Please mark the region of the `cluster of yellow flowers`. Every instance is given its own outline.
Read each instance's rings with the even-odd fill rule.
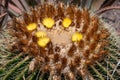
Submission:
[[[38,39],[39,38],[37,43],[40,47],[44,47],[50,42],[50,38],[48,37],[46,32],[42,31],[39,31],[35,33],[35,35]],[[55,23],[54,19],[50,18],[44,18],[42,23],[43,23],[44,26],[48,28],[52,28]],[[81,33],[75,32],[72,36],[71,40],[74,42],[82,40],[83,36]],[[64,18],[62,23],[63,27],[68,28],[72,22],[73,21],[69,18],[65,18],[65,20]],[[28,31],[32,31],[36,29],[37,28],[37,24],[35,23],[30,23],[30,24],[26,26],[28,27],[26,27]]]
[[[38,42],[37,42],[40,47],[45,47],[50,41],[49,36],[48,38],[46,32],[42,31],[39,31],[35,33],[35,35],[38,39]],[[36,29],[37,28],[37,24],[35,23],[30,23],[27,27],[28,32],[29,31],[32,31]],[[48,26],[50,26],[49,24]]]
[[[43,20],[43,24],[48,28],[52,28],[55,23],[55,21],[51,18],[44,18]],[[69,18],[64,18],[66,19],[63,19],[62,25],[66,28],[68,28],[72,22],[73,21]]]
[[[44,18],[42,22],[45,27],[48,28],[52,28],[55,23],[54,19],[50,18]],[[66,28],[68,28],[72,22],[73,21],[69,18],[64,18],[66,19],[63,19],[62,25]],[[27,26],[27,30],[31,31],[36,29],[37,28],[37,24],[36,23],[32,23]]]

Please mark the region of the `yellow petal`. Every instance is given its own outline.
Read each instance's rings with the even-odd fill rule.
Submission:
[[[69,27],[72,22],[73,21],[69,18],[65,18],[62,23],[62,24],[65,28]]]
[[[53,19],[51,18],[44,18],[42,24],[43,22],[43,26],[44,25],[48,28],[52,28],[55,23]]]
[[[76,32],[76,34],[75,32],[72,36],[72,41],[74,42],[82,40],[83,36],[81,33]]]
[[[38,42],[37,42],[40,47],[44,47],[47,46],[47,45],[50,41],[51,40],[47,37],[42,37],[44,38],[39,38]]]
[[[35,33],[35,36],[41,38],[46,37],[48,35],[43,31],[39,31]]]
[[[26,27],[28,31],[31,31],[36,29],[37,28],[37,24],[35,23],[31,23]]]

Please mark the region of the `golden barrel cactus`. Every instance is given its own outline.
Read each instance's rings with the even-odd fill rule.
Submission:
[[[66,5],[62,3],[55,4],[49,2],[45,2],[44,4],[31,8],[30,12],[24,12],[22,16],[14,19],[12,29],[13,36],[17,37],[15,42],[12,46],[12,51],[19,50],[20,52],[24,52],[24,54],[26,53],[33,57],[33,59],[30,64],[29,66],[30,70],[35,71],[33,70],[37,69],[43,72],[47,72],[51,74],[49,78],[55,80],[61,80],[61,75],[64,75],[67,79],[74,80],[76,79],[76,75],[80,75],[84,79],[88,78],[87,68],[89,65],[93,65],[96,61],[101,59],[106,55],[108,51],[103,48],[109,43],[109,42],[107,38],[109,37],[109,33],[107,29],[100,25],[102,24],[99,19],[96,15],[92,15],[87,9],[81,9],[74,5]]]

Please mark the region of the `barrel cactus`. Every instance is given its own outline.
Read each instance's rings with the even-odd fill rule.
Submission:
[[[71,4],[58,3],[44,2],[44,4],[42,4],[38,5],[33,8],[31,8],[29,12],[23,12],[23,14],[19,17],[14,18],[10,27],[10,35],[14,38],[14,42],[10,46],[9,51],[13,53],[18,56],[13,59],[21,62],[13,68],[9,74],[2,79],[9,80],[9,76],[12,79],[11,73],[16,71],[15,70],[19,67],[17,66],[21,67],[27,65],[28,68],[23,69],[23,73],[17,76],[17,79],[21,79],[24,73],[26,74],[26,73],[28,69],[28,72],[32,73],[36,72],[35,75],[40,73],[42,74],[47,73],[48,75],[48,79],[51,80],[51,79],[56,80],[62,80],[63,78],[69,80],[76,80],[79,75],[84,80],[88,79],[93,80],[90,73],[89,72],[89,67],[92,66],[96,65],[96,63],[100,65],[98,61],[103,60],[105,56],[111,51],[106,48],[106,47],[110,46],[111,42],[110,38],[111,34],[111,32],[105,24],[106,23],[102,22],[100,18],[92,12],[88,10],[85,8],[81,8],[75,5]],[[37,76],[31,77],[27,74],[31,79],[38,79]],[[11,62],[4,66],[8,66],[12,63],[14,63],[14,61],[9,61]],[[15,59],[19,57],[21,57],[21,59]],[[28,63],[23,63],[26,61]]]
[[[79,9],[77,6],[73,5],[67,5],[67,6],[62,3],[58,3],[56,6],[52,3],[47,2],[42,5],[32,8],[30,12],[24,12],[22,18],[17,18],[14,20],[12,28],[13,28],[13,33],[16,38],[16,40],[13,46],[13,50],[17,49],[18,50],[22,52],[27,53],[31,56],[33,56],[33,59],[30,64],[30,70],[38,69],[42,71],[43,72],[49,72],[51,77],[55,80],[60,80],[62,74],[67,76],[70,80],[75,80],[76,73],[77,74],[78,74],[85,78],[87,74],[86,69],[87,71],[87,66],[90,65],[94,64],[94,62],[102,58],[106,55],[108,51],[103,49],[109,42],[107,38],[108,38],[109,34],[108,30],[102,26],[100,22],[98,17],[95,15],[91,15],[89,11],[86,9]]]

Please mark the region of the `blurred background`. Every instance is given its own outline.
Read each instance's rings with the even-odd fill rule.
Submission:
[[[111,39],[111,43],[109,48],[108,48],[110,52],[109,56],[108,56],[103,60],[99,62],[96,62],[96,64],[92,66],[89,67],[89,71],[92,76],[94,79],[95,80],[120,80],[120,41],[120,0],[0,0],[0,80],[47,80],[48,76],[48,74],[47,73],[41,74],[40,71],[31,72],[28,72],[28,65],[31,60],[31,59],[26,58],[27,55],[17,54],[17,52],[13,54],[6,49],[7,46],[8,48],[7,44],[12,42],[12,39],[10,42],[11,37],[12,36],[8,35],[7,28],[9,28],[9,23],[14,17],[18,17],[21,16],[22,12],[27,11],[29,11],[30,7],[34,7],[34,6],[42,4],[45,1],[56,2],[56,3],[60,1],[65,3],[66,4],[74,4],[79,6],[80,7],[84,8],[84,7],[88,9],[94,13],[98,16],[106,23],[110,26],[110,29],[114,27],[115,33]],[[81,80],[80,76],[77,80]]]

